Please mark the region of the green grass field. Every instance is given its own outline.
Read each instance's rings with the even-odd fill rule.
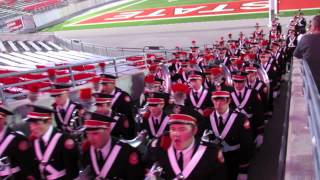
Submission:
[[[255,13],[236,15],[223,15],[217,16],[199,17],[195,17],[172,19],[150,20],[135,22],[123,22],[113,23],[97,24],[78,26],[67,26],[78,22],[91,17],[98,16],[107,12],[114,12],[129,11],[145,9],[152,8],[160,8],[172,6],[187,5],[200,4],[204,4],[218,2],[231,2],[236,0],[177,0],[172,2],[168,2],[168,0],[134,0],[127,3],[117,6],[109,8],[104,9],[80,16],[73,18],[62,23],[49,28],[42,30],[49,32],[69,30],[95,29],[98,28],[124,27],[129,26],[141,26],[148,25],[167,24],[179,23],[196,22],[200,22],[213,21],[226,20],[249,19],[260,18],[264,18],[268,17],[268,13]],[[305,15],[312,15],[317,14],[320,10],[305,10]],[[294,11],[288,11],[284,12],[280,12],[280,16],[292,16],[294,13]]]

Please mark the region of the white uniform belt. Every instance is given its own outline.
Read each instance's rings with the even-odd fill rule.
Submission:
[[[20,171],[20,167],[18,166],[13,168],[7,167],[3,170],[0,171],[0,175],[1,177],[11,175],[16,173]]]
[[[60,171],[58,171],[53,167],[50,165],[44,165],[46,166],[41,165],[40,163],[40,166],[43,166],[45,169],[47,171],[51,174],[47,176],[46,177],[47,180],[52,180],[57,179],[66,175],[66,170],[64,169]]]
[[[235,145],[231,146],[224,141],[220,144],[222,144],[222,150],[223,152],[227,152],[234,151],[240,149],[240,144]]]
[[[248,118],[252,118],[253,116],[253,114],[250,114],[248,113],[243,109],[238,108],[236,109],[239,113],[240,112],[246,115]]]

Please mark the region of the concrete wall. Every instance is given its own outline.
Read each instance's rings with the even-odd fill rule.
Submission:
[[[53,9],[48,11],[36,14],[33,16],[35,25],[36,25],[37,29],[45,28],[46,27],[67,19],[73,16],[81,13],[89,9],[96,7],[115,1],[116,0],[89,0],[80,2],[76,3],[73,3],[63,7],[57,9]]]

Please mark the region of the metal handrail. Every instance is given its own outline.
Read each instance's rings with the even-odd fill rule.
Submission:
[[[315,167],[315,179],[320,179],[320,95],[312,74],[309,66],[306,61],[302,61],[302,71],[304,83],[304,95],[307,103],[308,115],[308,121],[310,125],[310,132],[312,136],[312,141],[314,145]]]

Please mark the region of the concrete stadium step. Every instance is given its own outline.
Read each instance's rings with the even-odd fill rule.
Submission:
[[[0,51],[3,52],[7,52],[7,50],[4,44],[3,45],[3,41],[0,41]]]
[[[63,63],[65,62],[59,59],[55,58],[53,58],[45,55],[49,53],[50,52],[45,53],[44,51],[43,54],[34,53],[30,52],[26,52],[22,54],[24,54],[35,58],[37,58],[48,61],[49,62],[55,63],[56,64]]]
[[[35,54],[45,56],[45,57],[51,59],[49,58],[54,58],[61,61],[62,62],[69,62],[70,60],[70,58],[67,58],[59,56],[59,54],[55,54],[53,51],[53,53],[47,52],[48,53],[42,52],[35,52]],[[76,62],[74,61],[73,61],[71,62]]]
[[[37,41],[38,44],[48,51],[51,51],[54,50],[43,42],[41,41]]]
[[[31,45],[35,50],[36,51],[43,51],[41,47],[40,47],[35,43],[32,41],[27,41],[29,45]]]
[[[31,51],[31,50],[26,44],[24,41],[17,41],[17,42],[24,50],[25,51]]]
[[[36,67],[31,67],[28,65],[23,64],[14,62],[10,60],[3,58],[0,57],[0,64],[7,66],[17,67],[28,68],[34,69]]]
[[[17,46],[12,42],[14,41],[7,41],[7,42],[11,48],[13,50],[11,51],[18,52],[19,52],[19,50]]]
[[[30,65],[28,66],[34,67],[36,67],[34,66],[38,64],[37,63],[21,58],[13,56],[9,54],[0,53],[0,57],[2,57],[14,62],[21,64]]]
[[[16,53],[14,52],[9,54],[20,58],[21,58],[31,61],[37,64],[43,65],[47,65],[50,64],[50,61],[45,60],[29,56],[22,53]]]
[[[53,42],[51,41],[47,41],[47,44],[51,45],[51,46],[60,51],[63,51],[64,49]]]

